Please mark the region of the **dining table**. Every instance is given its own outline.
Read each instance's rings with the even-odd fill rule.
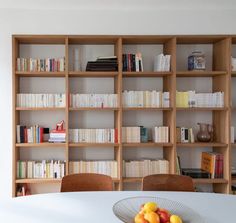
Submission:
[[[236,196],[223,194],[211,193],[189,192],[184,192],[136,191],[112,191],[108,192],[77,192],[55,193],[33,195],[9,199],[0,201],[0,222],[13,223],[85,223],[118,223],[122,221],[117,218],[113,212],[113,205],[120,200],[132,197],[157,197],[166,199],[183,204],[194,211],[199,214],[204,221],[204,223],[236,223]]]

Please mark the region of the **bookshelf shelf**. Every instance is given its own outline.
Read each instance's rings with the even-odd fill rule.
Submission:
[[[44,78],[51,77],[65,77],[66,73],[64,72],[34,72],[20,71],[16,71],[15,74],[20,77],[46,77]]]
[[[228,182],[228,180],[224,179],[208,179],[201,178],[197,179],[193,179],[194,184],[227,184]]]
[[[177,107],[176,110],[179,111],[226,111],[229,109],[226,107],[221,107],[223,108],[217,107],[199,107],[189,108],[181,107]]]
[[[176,74],[177,77],[213,77],[222,75],[226,75],[228,73],[225,71],[177,71]]]
[[[230,193],[231,157],[234,155],[230,148],[236,148],[236,143],[231,144],[230,137],[231,116],[236,108],[231,108],[231,77],[236,77],[236,71],[231,72],[231,46],[236,43],[236,37],[227,35],[170,35],[166,36],[150,35],[54,35],[13,35],[12,69],[13,85],[13,129],[12,133],[13,157],[13,186],[12,194],[16,197],[17,184],[24,183],[35,184],[60,183],[62,179],[16,179],[17,173],[17,161],[31,155],[30,147],[37,148],[35,155],[42,149],[42,156],[46,148],[53,150],[53,156],[62,158],[65,162],[65,175],[70,173],[69,161],[77,159],[86,160],[86,157],[92,156],[106,159],[112,157],[117,163],[117,178],[113,179],[116,191],[125,189],[124,183],[140,183],[143,178],[125,178],[123,171],[123,160],[141,155],[133,153],[133,149],[137,148],[152,158],[160,152],[163,159],[168,160],[169,164],[169,173],[174,175],[177,171],[176,162],[176,155],[183,157],[183,153],[195,153],[187,148],[199,148],[203,149],[210,147],[211,151],[223,153],[224,159],[224,179],[194,179],[195,184],[210,184],[214,192],[225,193]],[[66,137],[66,143],[16,143],[16,125],[22,125],[28,126],[38,124],[52,128],[61,120],[65,120]],[[195,108],[183,108],[176,107],[176,91],[186,91],[186,88],[190,87],[197,92],[208,86],[207,80],[211,82],[205,92],[224,92],[224,107],[210,108],[203,107]],[[122,128],[128,126],[142,126],[150,128],[157,126],[169,126],[169,143],[122,143]],[[122,94],[124,90],[131,91],[150,91],[169,92],[170,107],[166,108],[154,107],[122,107]],[[214,126],[215,142],[205,143],[176,143],[176,126],[187,126],[195,131],[195,125],[188,126],[191,115],[196,116],[196,121],[193,117],[193,122],[209,122]],[[113,128],[118,130],[118,143],[69,143],[69,129],[79,129],[94,128],[94,126],[102,128]],[[65,107],[35,108],[17,107],[17,94],[25,92],[30,93],[65,93],[66,97]],[[64,72],[33,72],[17,71],[17,58],[25,58],[29,56],[33,58],[43,58],[45,51],[48,58],[65,58]],[[117,94],[119,107],[113,108],[98,108],[92,107],[74,108],[70,107],[69,94],[109,94]],[[117,56],[118,71],[104,71],[92,72],[84,71],[88,61],[100,56],[111,56]],[[185,71],[188,56],[195,48],[204,48],[210,51],[206,56],[208,66],[205,71]],[[139,52],[142,54],[144,71],[140,72],[123,72],[123,54],[134,54]],[[170,72],[153,72],[153,58],[160,53],[171,55],[170,66]],[[74,48],[82,49],[81,60],[81,71],[73,71]],[[35,48],[34,55],[29,52],[29,47]],[[63,152],[55,149],[63,147]],[[23,151],[18,148],[29,148]],[[38,111],[28,113],[23,111]],[[48,83],[52,80],[53,86]],[[90,151],[90,146],[95,148]],[[45,47],[41,53],[41,47]],[[231,181],[236,183],[235,178]],[[42,111],[52,111],[47,113]]]
[[[123,107],[122,109],[125,111],[130,111],[134,110],[133,111],[137,110],[150,111],[170,111],[173,109],[171,108],[163,108],[155,107],[157,108],[153,107]]]
[[[110,72],[106,71],[100,72],[88,72],[90,71],[82,72],[83,71],[79,72],[71,71],[69,73],[69,77],[114,77],[118,76],[118,72]]]
[[[123,72],[123,77],[164,77],[169,76],[173,74],[173,72]]]
[[[215,143],[217,142],[213,143],[215,142],[211,143],[203,143],[198,142],[194,143],[177,143],[177,147],[225,147],[229,146],[225,143]]]
[[[102,107],[104,108],[98,107],[87,107],[73,108],[71,108],[70,106],[69,111],[86,111],[86,110],[90,111],[88,110],[93,111],[116,111],[120,109],[118,108],[112,108],[104,107],[106,108]]]
[[[22,183],[35,184],[52,183],[61,183],[61,179],[18,179],[14,181],[16,182],[14,183],[20,184]]]
[[[170,147],[174,145],[171,143],[157,143],[150,142],[146,143],[123,143],[123,147]]]
[[[232,179],[232,184],[236,184],[236,178],[234,176]]]
[[[132,177],[128,178],[123,178],[123,182],[126,183],[135,183],[140,182],[138,183],[142,182],[142,178],[140,177],[141,178],[137,177],[130,178]]]
[[[16,107],[16,110],[19,111],[61,111],[67,109],[64,107],[36,107],[38,108],[32,107],[34,108],[30,107]]]
[[[17,142],[16,147],[36,147],[45,148],[43,147],[47,148],[50,147],[56,148],[65,147],[66,145],[66,143],[50,143],[47,142],[43,143],[18,143]]]
[[[121,144],[118,143],[69,143],[69,147],[117,147]]]

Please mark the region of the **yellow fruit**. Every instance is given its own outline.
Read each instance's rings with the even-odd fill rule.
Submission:
[[[149,212],[144,215],[144,219],[145,219],[150,223],[160,223],[160,219],[158,214],[152,211],[150,212]]]
[[[170,219],[170,223],[182,223],[182,219],[177,215],[171,215]]]
[[[157,204],[154,202],[147,202],[144,206],[143,208],[145,212],[150,212],[151,211],[155,212],[157,209]]]

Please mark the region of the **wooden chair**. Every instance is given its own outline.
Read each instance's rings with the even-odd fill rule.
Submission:
[[[80,174],[75,174],[67,175],[62,178],[61,188],[61,192],[66,192],[85,191],[112,191],[113,189],[113,185],[112,178],[109,176],[101,174],[89,173],[82,173]]]
[[[145,191],[180,191],[193,192],[195,191],[194,188],[193,182],[191,177],[187,176],[170,174],[156,174],[152,175],[149,175],[143,178],[142,183],[142,190]]]

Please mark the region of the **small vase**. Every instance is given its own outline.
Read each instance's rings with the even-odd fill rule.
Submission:
[[[199,142],[207,142],[211,141],[211,135],[210,135],[208,127],[210,125],[203,123],[198,123],[198,124],[200,128],[198,133],[197,134],[197,138]]]

